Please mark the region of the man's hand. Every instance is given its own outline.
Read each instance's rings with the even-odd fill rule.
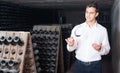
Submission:
[[[65,40],[69,46],[73,46],[74,45],[74,41],[73,37],[70,37],[66,39]]]
[[[98,51],[101,50],[102,44],[103,43],[97,44],[98,43],[94,43],[93,42],[92,47]]]

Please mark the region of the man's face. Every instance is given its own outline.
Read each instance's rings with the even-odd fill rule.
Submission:
[[[87,22],[91,22],[95,20],[98,15],[98,12],[96,12],[96,8],[92,7],[88,7],[86,8],[85,17]]]

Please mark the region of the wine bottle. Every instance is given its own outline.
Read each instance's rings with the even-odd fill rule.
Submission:
[[[2,59],[0,62],[1,66],[6,66],[7,62],[6,60]]]
[[[9,60],[8,62],[8,66],[10,66],[11,67],[16,65],[20,63],[19,62],[15,60]]]
[[[11,36],[10,36],[6,39],[5,44],[7,45],[11,43],[12,43],[13,40]]]
[[[13,40],[13,45],[19,44],[17,45],[23,46],[24,44],[24,42],[17,36],[15,36]]]
[[[5,42],[6,40],[5,36],[1,36],[0,38],[0,42],[1,44]]]

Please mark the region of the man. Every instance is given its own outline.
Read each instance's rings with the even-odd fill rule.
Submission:
[[[110,47],[108,38],[107,29],[98,23],[97,22],[96,18],[99,14],[97,6],[98,5],[94,2],[91,3],[86,6],[86,10],[85,15],[86,21],[84,23],[77,25],[72,29],[71,36],[69,38],[65,39],[67,43],[67,50],[71,52],[75,50],[75,54],[76,60],[74,64],[73,65],[73,72],[76,73],[102,73],[101,58],[102,55],[107,55],[109,53]]]

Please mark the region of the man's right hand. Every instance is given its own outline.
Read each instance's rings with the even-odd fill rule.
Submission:
[[[65,40],[69,46],[73,46],[74,44],[74,38],[72,37],[70,37],[66,39]]]

